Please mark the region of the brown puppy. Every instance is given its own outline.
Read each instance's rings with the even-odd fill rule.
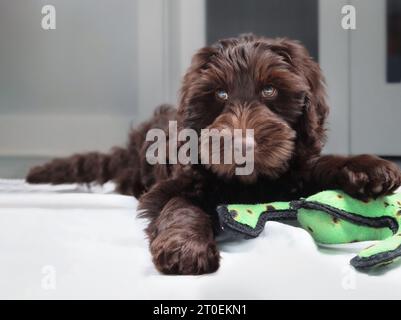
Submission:
[[[26,180],[33,183],[104,182],[110,180],[116,181],[119,192],[140,197],[140,210],[150,221],[147,231],[154,263],[160,272],[176,274],[200,274],[216,271],[219,265],[219,253],[214,239],[217,228],[215,209],[218,204],[234,202],[253,203],[295,199],[301,196],[307,196],[322,189],[339,188],[354,196],[361,197],[377,196],[390,193],[401,185],[401,172],[395,164],[371,155],[349,157],[320,155],[325,139],[325,121],[328,113],[323,78],[319,66],[311,58],[304,47],[297,42],[284,39],[273,39],[247,35],[223,40],[197,51],[183,80],[178,111],[169,106],[159,107],[151,120],[131,132],[127,148],[115,148],[108,154],[92,153],[77,155],[63,159],[56,159],[49,163],[32,169]],[[146,132],[153,128],[167,129],[169,120],[177,120],[179,129],[192,128],[198,133],[205,128],[228,129],[254,129],[254,169],[251,175],[235,175],[235,164],[161,164],[151,165],[146,161],[145,154],[150,142],[145,141]]]

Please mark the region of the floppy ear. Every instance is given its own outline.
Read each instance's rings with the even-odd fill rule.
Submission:
[[[187,70],[183,78],[180,93],[180,97],[179,110],[188,103],[188,97],[190,96],[191,86],[199,76],[200,71],[205,68],[211,57],[216,51],[211,47],[205,47],[200,49],[196,52],[192,58],[190,66]]]
[[[202,127],[202,121],[206,119],[204,112],[197,107],[197,102],[193,101],[193,98],[198,96],[201,92],[200,82],[202,82],[202,70],[207,68],[209,62],[212,56],[216,53],[217,49],[212,47],[204,47],[196,52],[192,59],[191,64],[184,76],[182,81],[177,117],[179,129],[191,127],[195,126],[195,130],[197,126]]]
[[[300,76],[304,77],[308,84],[309,88],[305,96],[305,103],[303,113],[298,123],[298,136],[297,140],[298,148],[298,152],[304,154],[299,154],[299,158],[308,160],[319,155],[323,147],[326,140],[326,129],[325,124],[329,109],[326,100],[326,93],[324,79],[320,67],[311,57],[305,47],[296,41],[285,39],[277,39],[272,46],[272,50],[283,56],[284,60],[294,67],[296,71]]]

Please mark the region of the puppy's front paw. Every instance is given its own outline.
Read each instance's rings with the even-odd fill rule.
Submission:
[[[150,246],[154,264],[159,271],[166,274],[196,275],[215,272],[218,269],[220,256],[214,240],[204,240],[194,235],[180,229],[169,229],[159,234],[152,242]]]
[[[339,183],[343,190],[353,196],[364,199],[371,197],[377,197],[383,195],[389,194],[396,190],[401,184],[401,170],[397,165],[389,161],[370,155],[361,155],[350,158],[340,172]]]

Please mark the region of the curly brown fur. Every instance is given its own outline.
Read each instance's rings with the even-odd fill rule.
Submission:
[[[327,188],[340,188],[357,197],[377,196],[393,192],[401,183],[401,173],[397,166],[385,160],[369,155],[348,157],[320,155],[325,139],[325,122],[328,112],[323,77],[318,64],[314,62],[302,45],[295,41],[284,39],[273,39],[247,35],[220,41],[197,52],[183,80],[178,110],[166,105],[157,109],[152,119],[131,132],[127,148],[114,148],[110,154],[89,153],[56,160],[31,170],[27,178],[32,183],[48,182],[55,183],[96,181],[100,183],[114,179],[120,192],[140,197],[141,215],[149,219],[147,231],[154,263],[159,271],[171,274],[201,274],[215,271],[219,265],[219,255],[214,238],[218,228],[215,207],[222,203],[253,203],[295,199]],[[149,165],[145,158],[145,152],[150,143],[145,141],[146,134],[150,128],[161,128],[167,132],[168,120],[177,120],[179,129],[190,128],[199,132],[205,128],[228,129],[255,129],[255,147],[254,172],[249,176],[234,175],[234,165],[168,164]],[[261,95],[261,91],[267,84],[276,88],[276,95],[266,98]],[[216,90],[224,89],[230,97],[224,101],[216,99]]]

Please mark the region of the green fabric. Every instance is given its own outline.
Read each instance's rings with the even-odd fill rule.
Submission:
[[[327,191],[323,191],[307,198],[306,201],[315,201],[321,203],[323,203],[348,212],[368,217],[377,217],[388,216],[392,217],[396,216],[399,209],[401,215],[401,194],[395,194],[365,201],[358,200],[341,191],[335,190],[329,190]]]
[[[369,257],[377,254],[381,252],[392,251],[397,249],[401,244],[401,234],[397,233],[397,234],[384,240],[385,241],[381,241],[374,245],[367,248],[366,248],[359,253],[358,256],[363,257]]]
[[[259,219],[262,214],[269,211],[280,210],[287,210],[291,207],[289,202],[271,202],[273,203],[263,204],[250,205],[238,204],[228,205],[227,208],[231,216],[235,221],[253,228],[255,228]]]
[[[317,243],[328,244],[338,244],[371,240],[382,240],[374,245],[364,249],[350,262],[355,266],[361,268],[374,266],[388,263],[401,256],[401,194],[395,194],[365,201],[358,200],[341,191],[335,190],[326,190],[304,199],[291,202],[276,202],[252,205],[236,204],[222,206],[217,210],[223,215],[228,215],[228,222],[236,223],[241,227],[236,228],[236,232],[242,232],[254,235],[260,234],[254,230],[264,228],[262,222],[269,220],[269,215],[274,215],[275,221],[280,217],[280,213],[284,214],[297,209],[297,218],[300,225],[309,232]]]
[[[335,218],[325,212],[300,208],[298,211],[298,220],[303,228],[309,231],[317,242],[327,244],[335,244],[373,240],[381,240],[394,235],[389,228],[374,228],[358,225],[345,220]],[[392,201],[389,196],[374,200],[373,199],[365,202],[355,199],[340,191],[323,191],[306,199],[305,201],[322,203],[347,212],[365,217],[372,218],[386,216],[393,217],[398,210],[398,206],[395,206],[397,200]]]
[[[304,209],[300,209],[298,212],[298,220],[302,227],[310,233],[316,242],[324,244],[338,244],[374,240],[381,240],[393,235],[392,231],[388,228],[373,228],[365,226],[360,226],[348,221],[335,218],[328,214],[320,211]]]

